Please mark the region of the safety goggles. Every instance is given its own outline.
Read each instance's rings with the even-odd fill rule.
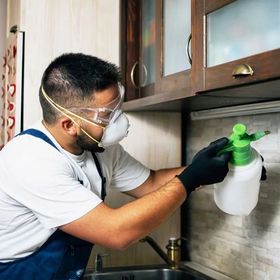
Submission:
[[[87,116],[87,119],[92,122],[101,125],[107,126],[109,123],[113,118],[115,114],[121,107],[123,102],[124,96],[124,92],[125,92],[124,88],[120,83],[118,86],[118,95],[115,99],[108,103],[103,105],[102,107],[93,108],[85,107],[72,107],[68,108],[69,111],[73,113],[82,113]]]
[[[83,107],[71,107],[66,109],[55,102],[49,97],[42,86],[41,88],[44,96],[51,105],[64,114],[70,114],[85,121],[89,122],[102,127],[106,127],[120,109],[123,102],[125,89],[119,82],[118,87],[118,95],[115,99],[108,103],[103,105],[102,107],[93,108]],[[76,114],[82,112],[87,115],[87,119]]]

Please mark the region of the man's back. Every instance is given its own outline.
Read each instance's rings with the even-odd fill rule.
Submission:
[[[41,139],[30,135],[20,135],[11,140],[0,152],[0,262],[11,261],[31,254],[39,248],[59,226],[66,224],[80,217],[101,203],[101,179],[90,151],[85,151],[80,155],[74,155],[62,149],[48,131],[38,122],[35,127],[47,135],[57,145],[58,149]],[[107,186],[122,191],[128,191],[146,180],[149,175],[149,170],[132,158],[119,145],[115,145],[98,155],[102,169],[103,174],[106,178]]]
[[[44,242],[56,229],[48,229],[43,226],[31,209],[23,205],[21,201],[28,200],[28,197],[22,197],[24,190],[27,187],[24,182],[30,182],[29,178],[32,177],[34,182],[41,180],[37,171],[38,166],[38,162],[34,159],[39,156],[36,152],[37,142],[30,139],[26,143],[27,137],[16,137],[7,144],[0,152],[0,240],[0,258],[1,262],[10,261],[28,255]],[[37,203],[34,201],[29,203],[32,204]],[[32,146],[34,149],[32,153]]]

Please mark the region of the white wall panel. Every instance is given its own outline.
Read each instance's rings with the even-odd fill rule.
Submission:
[[[53,59],[63,53],[70,52],[80,52],[96,56],[110,61],[119,64],[119,0],[82,0],[26,0],[22,2],[21,12],[20,29],[25,32],[26,38],[25,67],[25,128],[41,117],[41,110],[39,104],[38,91],[42,74],[44,70]]]

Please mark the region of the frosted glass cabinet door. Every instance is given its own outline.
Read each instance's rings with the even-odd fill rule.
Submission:
[[[191,32],[191,0],[164,0],[163,5],[163,76],[165,76],[186,70],[191,68],[187,55],[186,50],[188,38]]]
[[[141,48],[142,54],[141,53],[142,62],[141,60],[140,82],[142,87],[151,84],[155,82],[155,45],[156,41],[155,12],[155,5],[156,1],[152,0],[141,0],[141,29],[142,37]]]
[[[245,57],[279,48],[280,46],[280,0],[238,0],[219,9],[208,14],[206,18],[206,28],[207,32],[206,36],[207,54],[207,67],[213,66],[235,60]]]

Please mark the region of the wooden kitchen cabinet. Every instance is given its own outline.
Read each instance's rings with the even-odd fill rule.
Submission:
[[[126,101],[124,105],[127,108],[160,103],[165,101],[178,99],[191,94],[191,81],[190,77],[191,61],[190,47],[191,31],[191,0],[181,0],[177,1],[161,0],[132,0],[128,1],[122,1],[121,13],[122,39],[121,37],[122,60],[121,67],[123,75],[123,82],[126,88]]]
[[[192,3],[193,25],[192,34],[193,32],[193,90],[196,92],[211,91],[223,88],[240,86],[280,78],[280,0],[269,0],[265,1],[259,0],[222,0],[203,0],[199,1],[193,0]]]
[[[123,81],[126,88],[126,99],[124,105],[124,110],[156,110],[175,111],[186,110],[190,111],[253,103],[280,99],[280,0],[178,0],[174,1],[166,0],[131,0],[122,2],[122,41],[121,39]],[[188,60],[193,60],[191,65]]]

